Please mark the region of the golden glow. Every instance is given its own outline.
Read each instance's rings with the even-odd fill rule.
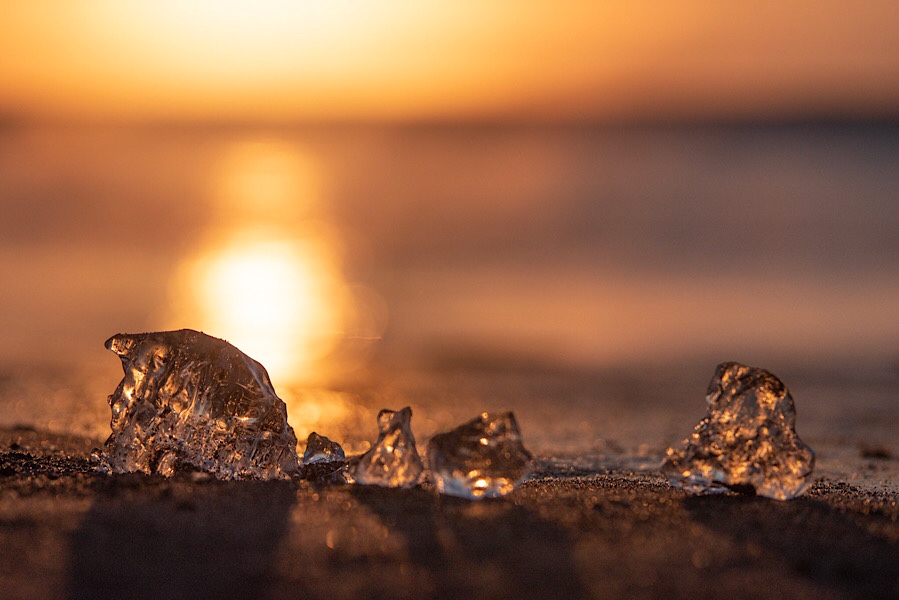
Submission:
[[[315,216],[322,193],[319,171],[312,160],[284,143],[271,140],[252,140],[233,145],[221,161],[213,185],[213,193],[216,199],[217,212],[229,221],[228,226],[270,226],[280,223],[295,223],[300,219]]]
[[[201,248],[182,267],[172,286],[174,326],[198,329],[227,340],[264,365],[276,385],[311,381],[321,376],[322,361],[346,335],[350,322],[359,320],[350,289],[342,279],[336,240],[329,232],[321,210],[318,170],[310,159],[289,145],[257,140],[235,144],[223,158],[211,187],[214,206],[211,227]]]
[[[5,3],[0,28],[0,112],[91,117],[288,119],[305,118],[408,118],[510,114],[551,116],[760,110],[834,104],[892,110],[898,93],[899,46],[894,0],[868,0],[863,10],[850,10],[835,0],[766,1],[749,5],[708,0],[692,0],[672,6],[637,0],[578,1],[561,4],[542,3],[421,0],[417,2],[341,0],[310,2],[231,0],[164,0],[137,2],[31,0]]]
[[[301,446],[313,431],[328,432],[329,436],[339,437],[342,441],[346,438],[347,422],[355,420],[358,407],[344,394],[330,390],[301,388],[278,389],[278,393],[288,406],[288,421],[292,426]],[[346,443],[342,443],[345,451],[351,451]]]
[[[243,239],[239,237],[213,250],[194,265],[192,274],[203,327],[214,335],[227,339],[265,365],[274,380],[304,379],[313,362],[325,355],[333,348],[341,328],[342,291],[332,275],[333,268],[322,255],[321,248],[295,240]]]

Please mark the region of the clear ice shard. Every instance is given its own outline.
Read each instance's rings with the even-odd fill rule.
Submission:
[[[794,402],[788,389],[776,376],[765,370],[727,361],[718,365],[707,392],[708,415],[697,424],[690,438],[686,439],[681,450],[668,449],[660,470],[672,485],[693,493],[711,493],[731,490],[753,492],[758,495],[780,500],[788,500],[801,494],[810,483],[815,458],[813,451],[796,435]]]
[[[99,457],[100,470],[113,473],[142,472],[172,476],[178,468],[204,471],[222,479],[286,479],[298,473],[295,433],[287,421],[286,405],[275,393],[264,367],[225,341],[191,330],[135,334],[117,334],[106,341],[105,347],[120,356],[125,376],[107,401],[112,409],[111,432]]]
[[[379,437],[375,445],[364,454],[350,462],[349,473],[355,483],[388,487],[412,487],[418,484],[421,474],[424,469],[411,429],[411,421],[412,411],[408,406],[398,411],[383,409],[378,416]]]
[[[303,465],[312,464],[338,462],[345,462],[345,453],[341,446],[337,443],[332,441],[326,437],[320,435],[313,431],[308,438],[306,447],[303,458]]]
[[[452,430],[435,436],[430,440],[427,453],[431,478],[440,493],[474,500],[504,496],[512,491],[533,469],[533,458],[523,445],[518,427],[512,411],[494,414],[484,413]]]
[[[347,464],[344,449],[337,443],[312,431],[308,438],[301,467],[303,479],[319,481],[346,482],[343,473]]]

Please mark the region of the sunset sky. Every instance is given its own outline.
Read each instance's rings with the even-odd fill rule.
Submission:
[[[0,10],[0,117],[48,119],[198,119],[256,121],[303,120],[390,120],[493,118],[580,119],[826,117],[895,117],[899,104],[899,4],[892,0],[725,3],[714,0],[690,0],[678,3],[616,0],[585,2],[367,2],[340,0],[327,2],[174,0],[140,2],[32,0],[28,2],[3,1]]]

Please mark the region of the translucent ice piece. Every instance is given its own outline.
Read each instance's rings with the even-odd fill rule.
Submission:
[[[367,452],[357,459],[352,461],[349,469],[351,477],[356,483],[389,487],[411,487],[416,486],[423,470],[423,464],[418,452],[411,429],[411,408],[405,407],[399,411],[381,410],[378,416],[379,436],[376,444]]]
[[[326,437],[320,435],[313,431],[309,436],[303,458],[303,465],[307,464],[337,462],[345,462],[345,453],[341,446],[337,443],[332,441]]]
[[[814,452],[800,440],[795,430],[795,412],[793,400],[785,385],[769,371],[732,362],[719,364],[707,391],[708,415],[699,422],[690,438],[684,441],[682,450],[669,449],[660,469],[672,485],[693,493],[719,492],[728,490],[753,491],[759,495],[780,500],[792,499],[802,493],[809,484],[814,464]]]
[[[318,481],[346,482],[343,475],[347,463],[344,451],[340,445],[313,431],[308,438],[301,467],[303,479]]]
[[[499,497],[510,493],[533,469],[533,456],[524,448],[513,412],[495,414],[483,413],[478,417],[448,432],[433,436],[428,447],[428,460],[432,479],[439,492],[474,500],[485,498]]]
[[[223,479],[285,479],[297,473],[296,436],[287,421],[286,405],[274,392],[265,368],[226,342],[192,330],[136,334],[118,334],[106,341],[106,347],[120,356],[125,376],[108,400],[112,412],[111,433],[99,458],[101,470],[116,473],[134,472],[155,473],[171,476],[179,465],[207,472]]]

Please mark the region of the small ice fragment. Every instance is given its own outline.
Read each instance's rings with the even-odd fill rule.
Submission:
[[[341,446],[337,443],[332,441],[326,437],[320,435],[313,431],[309,436],[303,458],[303,464],[338,462],[345,462],[345,453]]]
[[[423,464],[416,447],[414,437],[411,430],[411,408],[405,407],[399,411],[381,410],[378,416],[379,437],[375,445],[367,452],[351,462],[349,469],[351,477],[356,483],[368,485],[377,485],[385,487],[412,487],[417,484],[423,469]]]
[[[343,474],[347,464],[344,451],[340,445],[313,431],[308,438],[301,467],[303,479],[318,481],[330,480],[335,483],[345,481]]]
[[[113,473],[142,472],[170,476],[183,467],[210,473],[221,479],[286,479],[298,472],[295,435],[287,420],[286,405],[275,393],[264,367],[225,341],[192,330],[114,335],[104,345],[120,356],[125,376],[107,401],[112,409],[111,432],[99,457],[100,470]]]
[[[452,430],[435,436],[430,440],[427,452],[431,477],[439,492],[473,500],[503,496],[511,492],[533,469],[533,457],[523,446],[517,424],[512,411],[496,414],[484,413]]]
[[[814,452],[796,435],[794,402],[786,386],[774,375],[763,369],[750,367],[734,362],[719,363],[707,391],[708,415],[697,424],[691,437],[685,440],[681,450],[669,449],[660,469],[672,485],[693,493],[711,493],[732,490],[750,490],[759,495],[780,500],[791,499],[801,494],[809,484],[814,464]]]

